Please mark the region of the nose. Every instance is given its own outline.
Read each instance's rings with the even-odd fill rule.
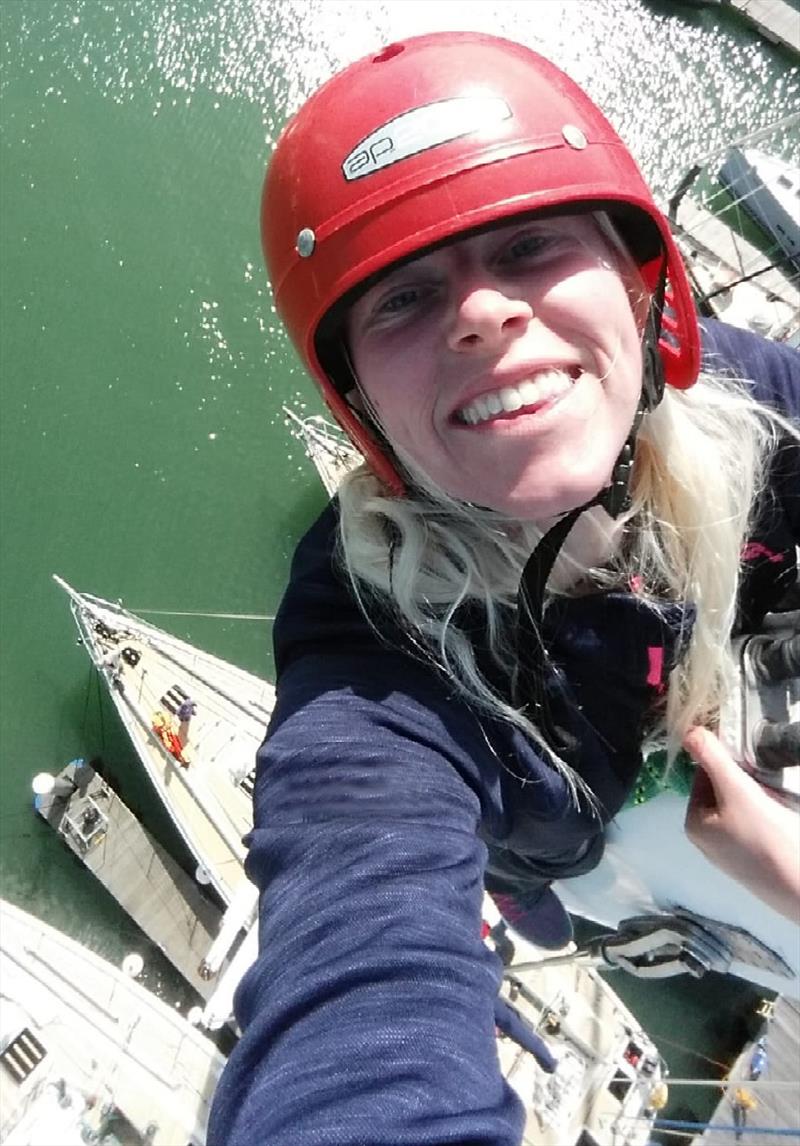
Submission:
[[[486,353],[500,349],[512,338],[524,332],[533,315],[532,307],[525,300],[512,297],[495,287],[476,287],[463,295],[458,304],[448,339],[449,348],[460,353]]]

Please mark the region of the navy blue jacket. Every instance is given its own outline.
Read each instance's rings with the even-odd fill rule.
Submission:
[[[478,717],[429,666],[409,656],[388,618],[380,638],[364,620],[332,560],[337,506],[331,504],[299,545],[274,632],[279,699],[260,754],[247,872],[260,888],[260,956],[238,990],[236,1008],[243,1034],[230,1059],[215,1097],[209,1134],[211,1146],[518,1146],[524,1113],[496,1063],[494,1009],[502,967],[479,937],[487,840],[557,876],[562,858],[598,827],[585,809],[571,804],[564,783],[526,739],[505,724]],[[546,611],[547,643],[583,708],[571,728],[581,744],[576,764],[600,798],[606,820],[622,806],[636,777],[641,729],[658,687],[649,650],[657,646],[665,676],[676,656],[682,608],[666,604],[660,616],[644,609],[632,593],[615,593],[558,602]],[[792,446],[781,453],[748,551],[742,615],[750,624],[774,604],[795,577],[795,542],[800,536],[800,452]],[[800,417],[800,354],[711,322],[704,333],[709,363],[757,380],[761,399]]]

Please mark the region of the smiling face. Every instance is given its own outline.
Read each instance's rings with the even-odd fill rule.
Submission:
[[[390,272],[358,299],[349,312],[345,331],[358,381],[395,450],[451,496],[541,524],[595,496],[606,484],[631,427],[641,389],[641,341],[630,298],[641,290],[632,271],[621,272],[622,259],[591,216],[561,216],[548,219],[525,218],[455,241]]]

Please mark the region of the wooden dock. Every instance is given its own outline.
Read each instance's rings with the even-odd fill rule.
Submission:
[[[53,793],[36,796],[35,808],[112,895],[204,1000],[208,1000],[217,986],[217,976],[208,981],[197,972],[218,931],[223,913],[202,894],[197,885],[147,832],[119,797],[89,765],[81,760],[72,762],[59,773]]]
[[[747,1113],[745,1125],[737,1139],[739,1146],[762,1146],[766,1143],[782,1141],[797,1142],[800,1138],[800,1007],[797,1001],[781,997],[775,1001],[766,1032],[767,1064],[758,1080],[750,1080],[750,1066],[754,1045],[750,1042],[736,1061],[727,1081],[727,1089],[709,1122],[712,1127],[732,1127],[734,1123],[733,1103],[737,1089],[744,1088],[757,1104]],[[694,1146],[731,1146],[735,1136],[731,1129],[707,1129],[701,1136],[694,1139]]]
[[[729,6],[737,10],[765,39],[800,54],[800,7],[792,0],[727,0]]]

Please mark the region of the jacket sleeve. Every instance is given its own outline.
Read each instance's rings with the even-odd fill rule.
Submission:
[[[415,688],[406,660],[396,663],[403,690],[391,688],[393,654],[377,646],[374,653],[337,651],[329,646],[295,658],[284,668],[270,734],[260,752],[248,873],[261,890],[259,957],[239,988],[235,1009],[243,1033],[230,1058],[214,1101],[209,1137],[214,1146],[365,1146],[432,1146],[447,1143],[511,1146],[521,1140],[523,1116],[519,1102],[500,1074],[494,1037],[494,1008],[502,965],[479,938],[485,848],[476,836],[480,807],[474,757],[467,749],[475,731],[461,725],[470,715],[437,693],[426,675]]]

